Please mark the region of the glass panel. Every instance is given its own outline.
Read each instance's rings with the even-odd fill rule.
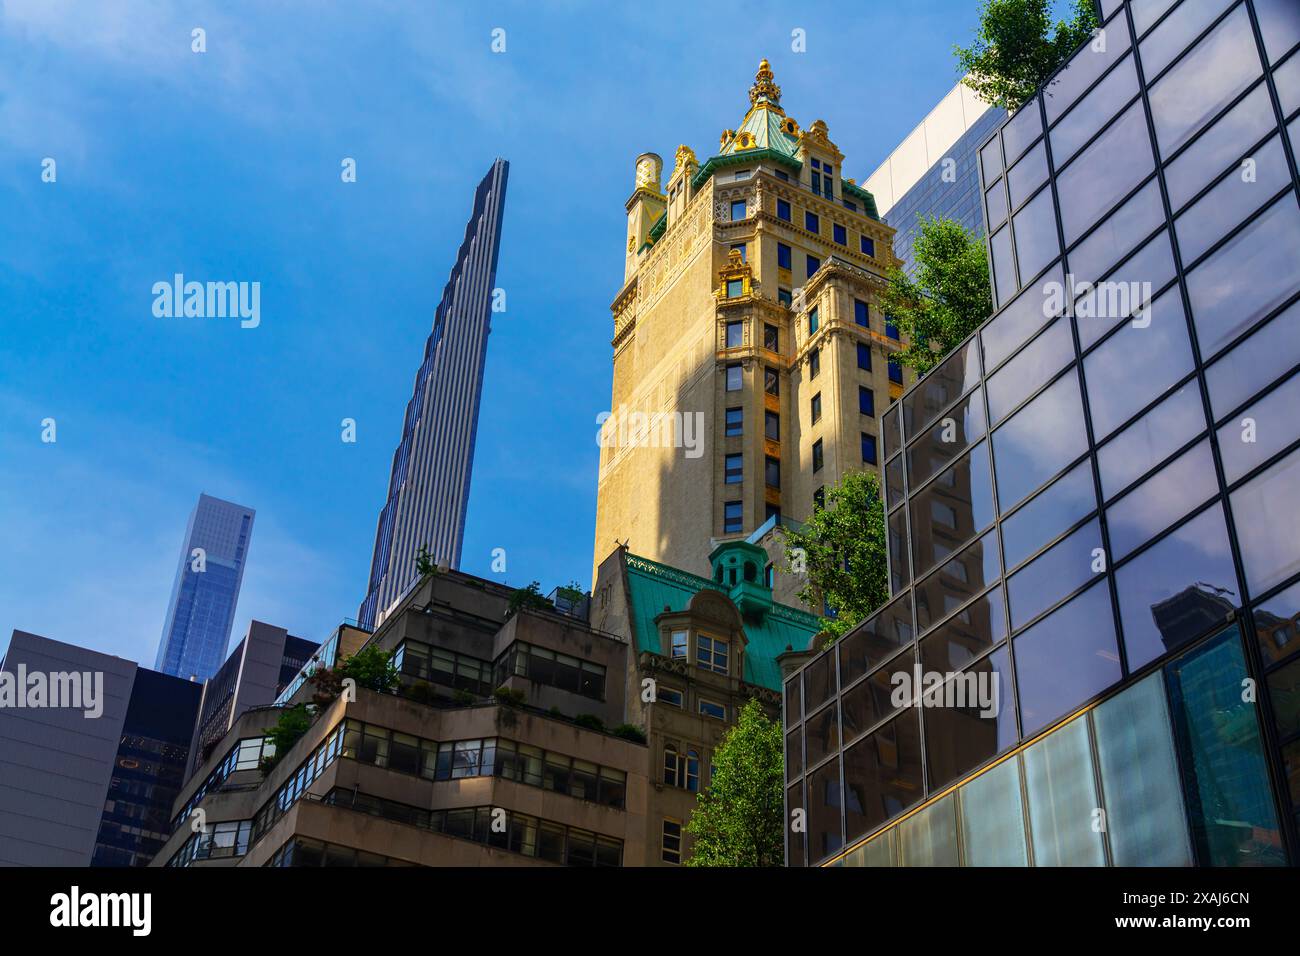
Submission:
[[[1151,294],[1160,290],[1174,275],[1175,269],[1169,232],[1164,229],[1100,283],[1076,285],[1075,292],[1081,292],[1074,308],[1081,347],[1085,351],[1118,324],[1117,319],[1127,318],[1122,312],[1126,309],[1133,312],[1148,304]]]
[[[956,866],[958,861],[956,814],[956,802],[953,795],[949,795],[902,822],[898,827],[900,847],[900,865],[913,867],[934,866]]]
[[[832,753],[840,748],[838,707],[835,702],[809,717],[805,724],[806,750],[806,758],[808,766],[815,766]]]
[[[1004,555],[1008,568],[1013,568],[1043,545],[1096,509],[1097,505],[1090,464],[1085,460],[1001,523]]]
[[[1203,31],[1229,5],[1228,0],[1194,0],[1194,2],[1184,3],[1140,41],[1139,48],[1145,77],[1154,78]]]
[[[965,865],[978,867],[989,866],[1027,866],[1028,860],[1020,781],[1020,759],[1016,757],[1007,760],[961,787],[959,793],[962,840]]]
[[[812,712],[829,700],[835,690],[835,660],[833,650],[822,653],[805,668],[803,675],[805,712]]]
[[[841,813],[842,793],[840,783],[840,758],[836,757],[808,777],[808,791],[809,805],[807,819],[810,862],[814,863],[838,851],[844,844],[841,832]]]
[[[1187,287],[1202,355],[1207,358],[1300,288],[1300,269],[1296,269],[1296,249],[1300,247],[1300,212],[1294,193],[1288,192],[1216,253],[1193,270],[1187,278]]]
[[[892,681],[894,675],[899,673],[912,674],[915,658],[914,651],[908,650],[899,655],[891,664],[878,670],[870,677],[860,682],[844,693],[841,699],[844,742],[849,743],[898,709],[893,700],[895,687]]]
[[[1164,219],[1164,211],[1157,180],[1153,179],[1122,205],[1070,252],[1069,261],[1075,283],[1095,281],[1149,235]]]
[[[1018,629],[1066,594],[1082,586],[1099,572],[1093,569],[1101,547],[1100,524],[1094,519],[1072,533],[1011,577],[1007,585],[1012,630]]]
[[[1300,584],[1296,584],[1255,607],[1253,614],[1257,637],[1265,667],[1281,661],[1300,649]]]
[[[1221,637],[1168,666],[1172,711],[1192,823],[1192,837],[1200,864],[1214,866],[1281,865],[1286,864],[1258,729],[1255,703],[1242,700],[1242,681],[1248,676],[1237,628],[1234,624]]]
[[[802,867],[806,865],[806,836],[804,831],[787,828],[787,861],[790,866]],[[786,790],[786,818],[790,820],[792,811],[796,809],[806,809],[806,803],[803,795],[804,785],[802,780]]]
[[[1001,509],[1007,510],[1041,485],[1084,451],[1087,442],[1077,376],[1072,371],[1065,374],[993,433],[993,444],[997,475],[998,498]]]
[[[1118,561],[1215,495],[1218,487],[1208,441],[1202,441],[1112,505],[1106,511],[1113,560]]]
[[[1241,156],[1244,149],[1257,142],[1275,125],[1276,120],[1266,86],[1261,84],[1166,167],[1165,175],[1171,206],[1176,212],[1197,192]]]
[[[1106,809],[1106,828],[1110,842],[1113,866],[1187,866],[1193,863],[1162,674],[1155,673],[1100,706],[1092,713]]]
[[[1032,286],[1026,289],[995,318],[984,327],[980,334],[984,348],[987,367],[994,368],[1050,320],[1063,313],[1064,297],[1061,293],[1065,282],[1064,273],[1059,265]]]
[[[1012,256],[1010,227],[1004,227],[992,237],[991,247],[997,304],[1000,306],[1011,298],[1017,290],[1015,265]]]
[[[1041,185],[1046,181],[1048,173],[1045,148],[1044,143],[1040,143],[1008,172],[1006,180],[1012,208],[1018,207]]]
[[[1159,19],[1161,15],[1173,5],[1178,0],[1133,0],[1130,4],[1136,32],[1139,38]]]
[[[901,507],[889,516],[888,534],[890,579],[891,593],[897,593],[911,582],[911,567],[909,553],[909,539],[906,524],[907,508]]]
[[[797,727],[785,735],[786,745],[785,757],[786,761],[786,783],[792,782],[804,773],[806,766],[804,759],[801,727]]]
[[[907,440],[912,441],[946,408],[958,397],[978,383],[981,374],[977,341],[973,339],[949,357],[915,386],[902,401],[902,418]]]
[[[874,838],[863,847],[863,867],[892,867],[898,865],[898,859],[896,843],[897,829],[893,828]]]
[[[1250,170],[1240,169],[1231,173],[1175,220],[1175,231],[1184,263],[1193,262],[1223,236],[1257,209],[1265,200],[1291,181],[1290,171],[1278,135],[1250,155],[1255,164]],[[1254,179],[1245,179],[1249,171]]]
[[[1024,757],[1031,834],[1036,866],[1103,866],[1105,861],[1102,831],[1096,824],[1100,803],[1095,787],[1087,720],[1080,717],[1025,750]]]
[[[1230,485],[1300,437],[1300,425],[1295,418],[1295,410],[1300,407],[1300,376],[1294,376],[1269,394],[1261,398],[1225,424],[1217,431],[1226,480]]]
[[[1074,356],[1073,338],[1068,320],[1059,320],[989,378],[987,386],[990,415],[994,423],[998,422],[1026,397],[1060,371]]]
[[[884,449],[886,457],[893,456],[902,446],[901,434],[899,429],[900,417],[899,407],[896,403],[891,405],[882,417],[882,436],[884,443]]]
[[[1300,303],[1296,303],[1228,352],[1207,370],[1206,377],[1213,413],[1217,419],[1238,407],[1256,391],[1261,384],[1272,382],[1284,372],[1300,363]]]
[[[913,495],[909,502],[916,574],[923,574],[993,522],[992,492],[986,443],[982,442],[959,461],[938,476],[921,491]]]
[[[971,597],[996,581],[1000,574],[997,540],[994,532],[990,532],[916,585],[915,591],[918,628],[923,632],[967,601]]]
[[[1295,545],[1300,539],[1300,452],[1294,452],[1231,494],[1230,499],[1247,583],[1252,593],[1260,594],[1300,571],[1300,550]]]
[[[1294,661],[1268,675],[1267,680],[1278,735],[1284,739],[1300,732],[1300,661]]]
[[[1006,220],[1008,214],[1005,181],[999,178],[986,193],[986,204],[989,229],[995,229],[1001,226]]]
[[[886,501],[891,508],[901,503],[904,497],[903,456],[900,454],[887,463],[884,472]]]
[[[1277,63],[1285,53],[1300,41],[1300,7],[1292,0],[1254,0],[1253,4],[1264,40],[1265,47],[1270,63]]]
[[[983,437],[986,429],[983,394],[976,389],[943,414],[926,432],[909,446],[907,453],[908,474],[914,487],[922,484],[938,471],[945,467],[973,441]]]
[[[1098,460],[1104,499],[1109,499],[1192,439],[1206,427],[1199,389],[1194,381],[1183,386],[1101,448],[1098,454]]]
[[[849,841],[853,840],[878,826],[918,802],[923,794],[919,729],[917,711],[910,707],[882,728],[844,752],[846,824]]]
[[[1103,580],[1031,627],[1014,640],[1015,662],[1023,735],[1030,736],[1098,694],[1121,678],[1109,592]]]
[[[1221,504],[1215,504],[1124,566],[1116,574],[1116,585],[1129,667],[1132,671],[1201,635],[1228,615],[1240,600]]]
[[[970,604],[937,628],[921,642],[921,656],[924,669],[929,672],[949,673],[964,667],[974,658],[1005,637],[1006,623],[1001,588],[993,589]]]
[[[1060,250],[1051,190],[1045,188],[1016,215],[1013,220],[1020,278],[1022,282],[1028,282],[1059,256]]]
[[[980,152],[985,183],[990,183],[995,179],[1000,176],[1003,170],[1002,154],[999,137],[995,135],[992,139]]]
[[[1163,156],[1168,157],[1238,94],[1242,92],[1260,75],[1262,71],[1245,5],[1240,3],[1234,11],[1151,87],[1149,101],[1158,142]]]
[[[1056,176],[1066,243],[1071,244],[1154,169],[1154,163],[1142,105],[1139,101],[1129,108]]]
[[[1119,16],[1104,27],[1104,50],[1099,50],[1091,43],[1076,52],[1046,86],[1044,92],[1044,102],[1049,124],[1054,123],[1087,88],[1108,68],[1127,52],[1130,46],[1130,39],[1126,17]],[[1063,160],[1057,155],[1054,141],[1054,159],[1059,167]],[[1106,115],[1110,115],[1115,110],[1110,110]]]
[[[955,780],[1014,745],[1018,740],[1008,654],[1005,645],[961,673],[953,676],[931,694],[927,694],[925,720],[927,768],[932,792]]]
[[[841,673],[845,686],[849,685],[877,666],[912,640],[910,592],[901,596],[855,629],[838,643]]]
[[[1050,135],[1053,151],[1053,161],[1058,168],[1062,167],[1087,140],[1099,130],[1101,126],[1138,94],[1138,83],[1134,62],[1131,55],[1109,73],[1052,131]]]
[[[784,699],[785,705],[785,723],[789,724],[800,720],[802,716],[801,695],[801,681],[796,677],[786,682]]]
[[[1035,98],[1022,105],[1011,119],[1006,122],[1002,130],[1004,146],[1007,163],[1011,165],[1042,132],[1042,122],[1040,112],[1039,101]]]
[[[1174,286],[1152,303],[1149,312],[1121,325],[1118,331],[1085,358],[1084,368],[1095,439],[1099,442],[1135,413],[1193,370],[1193,358],[1178,286]]]

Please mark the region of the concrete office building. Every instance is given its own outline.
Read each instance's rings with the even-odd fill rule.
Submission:
[[[1300,7],[1291,0],[1185,0],[1181,3],[1104,0],[1105,45],[1086,45],[981,148],[982,185],[997,306],[991,319],[884,415],[891,598],[885,607],[785,681],[787,811],[806,810],[807,831],[789,833],[787,852],[792,865],[1276,865],[1300,862],[1296,830],[1300,799],[1300,423],[1293,412],[1300,402]]]
[[[987,233],[980,196],[977,148],[1006,117],[1006,111],[984,103],[970,88],[959,82],[865,181],[865,187],[874,195],[880,215],[896,230],[893,250],[907,273],[914,272],[913,246],[919,231],[919,218],[936,217],[953,219],[972,232],[984,237]]]
[[[55,675],[82,675],[75,683],[93,687],[97,676],[103,691],[93,710],[48,698],[38,707],[33,699],[21,707],[5,693],[0,711],[0,866],[144,866],[169,835],[170,808],[182,785],[200,693],[200,685],[142,668],[132,662],[16,630],[0,667],[0,681],[18,687],[37,674],[53,688]]]
[[[498,158],[476,189],[472,210],[457,257],[437,307],[406,411],[400,441],[392,460],[388,492],[378,520],[367,593],[357,615],[362,628],[371,629],[417,579],[416,557],[424,547],[438,565],[456,567],[460,561],[493,299],[509,164]]]
[[[213,674],[225,658],[255,518],[254,510],[201,493],[188,521],[154,667],[159,672],[202,682]]]

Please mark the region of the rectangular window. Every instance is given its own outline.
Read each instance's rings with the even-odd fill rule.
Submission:
[[[767,438],[773,441],[779,441],[780,435],[780,418],[778,413],[771,411],[765,411],[765,434]]]
[[[862,459],[864,463],[873,465],[877,464],[877,449],[875,437],[865,433],[861,433],[861,439]]]
[[[791,247],[783,243],[777,243],[777,252],[778,268],[788,269],[792,269],[792,252]]]
[[[779,352],[779,331],[777,326],[765,323],[764,328],[764,348],[773,352]]]
[[[726,283],[726,293],[728,298],[732,298],[742,296],[744,289],[744,283],[742,279],[729,279]]]
[[[866,371],[871,371],[871,353],[870,346],[865,343],[857,343],[857,364],[858,368]]]
[[[739,391],[742,387],[742,366],[739,364],[730,364],[726,366],[726,391]]]
[[[788,308],[792,308],[792,294],[790,290],[781,288],[778,288],[778,303]]]
[[[700,634],[697,638],[697,664],[703,669],[723,674],[728,673],[729,646],[728,642],[720,639],[713,638]]]
[[[864,235],[860,236],[860,250],[863,254],[871,257],[875,257],[874,240]]]
[[[723,721],[726,721],[726,707],[722,704],[702,699],[699,702],[699,711],[702,715]]]
[[[730,501],[725,503],[724,508],[724,533],[734,533],[743,531],[742,502],[738,501]]]
[[[684,704],[683,692],[665,687],[659,687],[656,693],[656,699],[660,702],[679,708],[683,708]]]
[[[738,483],[742,482],[743,476],[743,455],[739,454],[730,454],[725,457],[725,484]]]
[[[822,412],[822,401],[820,393],[816,393],[811,400],[811,420],[814,425],[820,420]]]
[[[815,306],[809,313],[808,317],[809,333],[810,336],[816,333],[819,325],[819,317],[818,310]]]
[[[805,211],[805,228],[810,232],[815,234],[819,233],[819,217],[811,211]]]
[[[812,445],[813,473],[819,472],[822,468],[824,463],[823,452],[823,443],[820,438]]]
[[[738,407],[726,408],[725,427],[725,436],[730,437],[742,436],[743,432],[743,408]]]
[[[670,655],[672,659],[685,659],[688,655],[688,631],[672,631],[670,639]]]
[[[861,327],[869,328],[869,307],[867,302],[855,299],[854,302],[854,313],[855,323]]]
[[[833,241],[838,244],[847,246],[847,231],[845,226],[838,224],[833,224]]]
[[[873,417],[875,416],[874,405],[874,394],[872,390],[863,386],[859,386],[858,392],[859,396],[859,405],[860,413]]]
[[[665,863],[680,864],[682,856],[682,826],[680,822],[664,818],[662,826],[661,849],[661,858]]]
[[[810,379],[814,379],[819,375],[820,369],[820,347],[811,351],[809,355],[809,375]]]
[[[887,336],[895,340],[900,340],[900,335],[899,330],[895,321],[892,317],[885,316],[885,331]]]
[[[777,199],[777,218],[783,221],[790,222],[792,217],[791,211],[791,207],[788,201]]]
[[[889,359],[888,366],[888,377],[890,382],[900,385],[903,385],[903,380],[902,367],[895,361]]]
[[[740,252],[740,261],[743,263],[747,262],[747,245],[744,243],[740,243],[731,245],[730,250]]]
[[[771,367],[764,367],[764,384],[765,392],[774,396],[779,395],[779,374],[777,370]]]
[[[765,459],[765,482],[768,487],[780,489],[780,459],[768,455]]]
[[[817,272],[820,267],[821,263],[820,259],[809,254],[806,258],[806,267],[807,277],[810,278]]]
[[[731,202],[731,221],[738,221],[746,218],[746,202],[743,200],[736,200]]]
[[[774,172],[775,177],[780,180],[785,182],[789,182],[789,175],[786,171],[777,169]]]
[[[780,507],[769,502],[765,504],[765,521],[770,520],[774,518],[779,520],[781,515],[781,511]]]
[[[824,486],[819,486],[815,491],[813,497],[815,509],[821,509],[825,507],[825,490]]]
[[[743,346],[743,337],[744,325],[743,321],[726,322],[725,333],[725,342],[726,348],[736,348]]]
[[[842,204],[845,208],[855,212],[857,211],[857,204],[848,200],[842,200]]]

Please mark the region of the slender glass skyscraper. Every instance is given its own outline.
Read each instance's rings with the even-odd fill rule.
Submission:
[[[393,456],[388,494],[379,516],[367,595],[358,613],[359,623],[368,629],[416,578],[415,560],[422,546],[433,558],[455,568],[460,560],[500,239],[500,231],[509,164],[498,158],[476,190],[474,205],[457,258],[438,306],[406,411],[401,440]]]
[[[212,676],[224,660],[251,536],[255,513],[254,509],[202,494],[190,516],[180,556],[154,669],[169,675],[202,681]]]

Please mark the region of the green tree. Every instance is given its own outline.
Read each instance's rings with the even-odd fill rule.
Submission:
[[[282,710],[275,725],[265,730],[265,736],[274,746],[274,756],[263,758],[261,765],[261,772],[266,775],[306,732],[310,727],[313,719],[305,702]]]
[[[980,23],[972,46],[954,48],[965,83],[989,104],[1013,110],[1030,98],[1051,75],[1093,32],[1098,25],[1094,0],[1073,0],[1069,19],[1052,23],[1049,0],[984,0],[980,9]]]
[[[392,658],[392,653],[370,644],[343,660],[333,668],[318,668],[308,679],[315,689],[312,700],[321,710],[329,706],[342,692],[344,679],[352,678],[358,687],[381,693],[392,693],[399,683],[399,675]]]
[[[827,507],[817,508],[801,530],[784,528],[786,539],[786,573],[805,573],[808,581],[799,592],[800,600],[820,612],[823,601],[836,615],[825,622],[825,631],[838,638],[883,604],[888,597],[885,523],[878,476],[871,472],[850,472],[836,485],[826,490]]]
[[[783,835],[784,817],[783,798],[782,731],[779,723],[767,718],[756,700],[750,700],[741,711],[737,723],[729,730],[712,756],[712,781],[700,796],[685,830],[696,838],[688,866],[780,866],[784,863]]]
[[[907,346],[893,356],[895,360],[921,374],[926,373],[954,347],[971,334],[993,311],[987,259],[981,238],[952,219],[932,217],[921,219],[921,228],[912,248],[916,274],[914,279],[896,267],[888,274],[889,283],[881,298],[884,310],[895,322]]]
[[[421,545],[417,553],[415,561],[417,572],[422,579],[438,572],[438,567],[436,562],[427,549],[427,545]]]
[[[506,618],[512,617],[518,610],[525,608],[547,610],[553,610],[554,606],[552,602],[540,593],[540,583],[534,580],[526,586],[515,590],[510,596]]]

